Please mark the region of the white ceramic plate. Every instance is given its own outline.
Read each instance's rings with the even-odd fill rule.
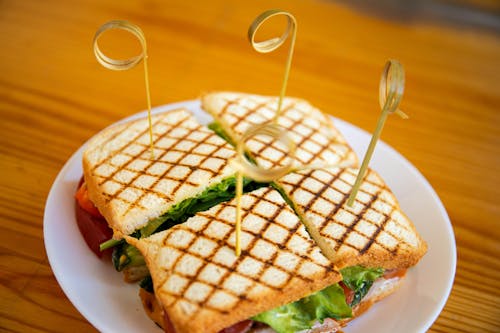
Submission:
[[[370,166],[378,171],[396,195],[405,213],[410,217],[429,246],[428,252],[418,265],[410,270],[405,283],[398,292],[372,307],[368,312],[347,326],[345,333],[369,332],[374,333],[399,332],[424,332],[430,327],[441,311],[450,292],[454,277],[456,264],[456,249],[453,231],[447,214],[440,200],[428,182],[406,159],[385,143],[379,142]],[[81,162],[83,146],[69,159],[55,180],[46,203],[44,218],[44,235],[46,251],[55,276],[68,298],[87,320],[101,332],[146,332],[157,333],[162,332],[144,313],[138,294],[139,286],[123,283],[122,274],[115,271],[110,262],[99,260],[87,247],[79,231],[75,220],[73,196],[82,173]],[[337,126],[361,159],[370,139],[370,134],[346,122],[335,119]],[[201,123],[207,123],[212,119],[200,109],[199,101],[188,101],[155,108],[154,112],[166,111],[182,106],[192,110]],[[123,120],[144,116],[144,112]]]

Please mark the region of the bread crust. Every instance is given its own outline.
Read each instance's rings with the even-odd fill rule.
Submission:
[[[147,291],[140,287],[139,294],[140,299],[141,297],[141,302],[146,313],[149,318],[162,328],[164,329],[164,321],[163,310],[157,301],[154,294]]]

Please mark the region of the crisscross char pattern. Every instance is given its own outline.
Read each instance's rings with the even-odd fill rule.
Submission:
[[[322,254],[308,234],[301,222],[277,191],[271,188],[263,188],[242,196],[242,255],[236,258],[234,251],[235,235],[234,226],[236,206],[235,200],[215,206],[208,211],[196,215],[184,223],[145,239],[138,240],[137,247],[146,254],[158,253],[151,263],[147,257],[149,268],[159,267],[161,271],[151,275],[160,279],[155,281],[155,290],[170,316],[175,316],[175,310],[182,310],[181,320],[203,320],[201,312],[208,311],[210,316],[230,313],[231,309],[244,307],[243,303],[259,302],[260,297],[266,297],[269,308],[290,302],[304,296],[317,279],[331,278],[332,283],[337,281],[339,274],[333,270],[333,266]],[[246,318],[257,313],[248,313]]]
[[[363,254],[370,250],[383,251],[393,255],[400,249],[406,247],[418,247],[420,241],[414,229],[412,224],[400,210],[394,196],[378,175],[371,170],[368,171],[352,208],[345,205],[357,175],[358,169],[346,169],[334,168],[304,171],[287,175],[278,181],[287,194],[303,213],[308,221],[313,224],[336,252],[337,257]]]
[[[282,111],[277,123],[285,129],[297,146],[295,157],[295,165],[305,165],[315,163],[326,163],[330,165],[345,161],[350,161],[357,165],[357,158],[341,134],[334,126],[331,119],[305,101],[286,97],[283,102]],[[223,124],[229,127],[229,133],[240,137],[251,126],[268,122],[275,116],[278,102],[278,98],[253,95],[220,93],[221,100],[217,107],[217,111],[211,111],[216,119],[221,119]],[[257,160],[260,165],[266,168],[281,166],[285,163],[287,151],[273,140],[260,136],[246,142],[249,150],[257,156]]]
[[[167,210],[172,204],[199,193],[209,186],[234,173],[233,169],[228,164],[228,160],[236,155],[234,149],[205,126],[200,125],[188,111],[181,109],[153,116],[154,158],[151,158],[149,140],[149,127],[146,119],[128,123],[113,128],[106,133],[103,140],[92,150],[86,152],[84,158],[90,161],[92,177],[100,191],[105,197],[105,204],[109,209],[109,216],[105,216],[112,226],[126,235],[145,225],[150,218],[159,216]]]

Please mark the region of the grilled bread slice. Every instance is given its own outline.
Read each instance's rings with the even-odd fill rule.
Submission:
[[[276,181],[291,201],[307,226],[313,237],[318,239],[318,245],[322,247],[323,252],[339,268],[356,265],[363,265],[369,267],[381,267],[387,269],[397,269],[406,268],[417,263],[427,250],[427,246],[418,233],[410,220],[401,210],[396,198],[378,174],[372,170],[368,170],[357,195],[353,207],[348,207],[346,202],[356,178],[358,169],[329,168],[325,169],[305,170],[287,175]],[[329,245],[324,247],[325,242]]]
[[[113,126],[96,135],[88,144],[83,156],[83,170],[91,201],[96,205],[113,230],[115,238],[121,238],[146,225],[148,221],[162,215],[174,204],[200,193],[208,187],[233,174],[234,170],[228,164],[228,159],[235,157],[235,150],[212,131],[197,122],[190,112],[184,109],[160,113],[152,116],[154,147],[154,157],[151,157],[148,120],[145,118]]]
[[[284,128],[297,146],[294,162],[296,166],[313,164],[328,165],[334,165],[341,162],[350,162],[353,166],[357,166],[357,157],[342,135],[335,127],[331,119],[306,101],[299,99],[286,97],[283,101],[282,112],[277,123]],[[213,116],[217,123],[221,126],[230,139],[234,142],[248,129],[253,125],[261,124],[271,121],[276,113],[279,98],[231,92],[206,93],[202,98],[202,107]],[[247,142],[248,149],[256,155],[258,164],[266,168],[270,168],[283,165],[286,156],[282,147],[271,140],[267,140],[261,135]]]
[[[234,256],[236,205],[235,200],[217,205],[205,212],[198,213],[184,223],[146,238],[138,239],[127,237],[127,241],[138,248],[144,256],[152,276],[156,298],[163,307],[178,333],[214,333],[259,313],[294,301],[339,281],[341,277],[327,258],[322,255],[320,249],[310,237],[299,219],[277,191],[271,188],[262,188],[242,196],[242,253],[240,257]]]

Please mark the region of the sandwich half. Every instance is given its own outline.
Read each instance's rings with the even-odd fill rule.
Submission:
[[[236,207],[235,200],[217,205],[205,212],[198,213],[184,223],[146,238],[138,239],[127,237],[127,241],[137,247],[144,256],[152,276],[155,297],[177,333],[214,333],[264,312],[300,299],[339,281],[340,275],[322,254],[319,248],[309,236],[302,223],[275,189],[267,187],[242,195],[242,256],[236,257],[235,252],[235,229]]]
[[[306,101],[301,99],[285,97],[282,106],[282,112],[278,120],[278,125],[285,129],[290,138],[296,145],[296,153],[294,157],[294,165],[298,166],[311,165],[327,165],[331,166],[343,162],[356,166],[358,162],[355,154],[342,135],[336,128],[331,119]],[[202,103],[202,108],[212,115],[216,121],[210,126],[233,144],[252,126],[271,122],[275,116],[279,97],[273,97],[231,92],[217,92],[203,95],[201,99]],[[248,150],[257,156],[258,164],[265,168],[281,166],[286,158],[285,150],[276,143],[261,136],[248,140],[247,145]]]
[[[234,182],[234,171],[227,161],[235,156],[235,150],[211,130],[197,122],[190,112],[184,109],[152,115],[154,150],[154,157],[150,156],[149,125],[146,118],[141,119],[113,126],[96,135],[88,144],[83,156],[84,177],[90,199],[95,205],[113,230],[115,239],[122,238],[146,227],[153,219],[156,224],[162,224],[157,220],[166,214],[173,216],[182,215],[183,211],[192,208],[194,197],[203,201],[202,195],[208,198],[199,209],[203,209],[219,194],[227,200],[232,196],[226,194],[227,186]],[[149,235],[154,229],[144,233]],[[216,188],[222,183],[221,189]]]
[[[355,263],[338,270],[322,253],[320,248],[310,236],[300,219],[275,188],[267,187],[242,195],[242,253],[240,257],[235,256],[235,228],[236,200],[222,203],[205,212],[198,213],[184,223],[146,238],[137,239],[127,236],[127,241],[137,247],[144,256],[151,273],[154,296],[141,291],[146,310],[152,318],[169,333],[266,332],[290,333],[299,332],[338,332],[347,322],[360,315],[374,303],[391,294],[399,287],[407,266],[384,265],[385,261],[374,261],[362,266]]]
[[[286,175],[276,182],[282,193],[286,196],[322,249],[324,254],[339,268],[356,265],[367,265],[381,267],[387,270],[396,270],[405,269],[416,264],[426,252],[427,246],[416,230],[414,225],[402,211],[394,195],[378,174],[374,171],[369,169],[363,181],[352,208],[346,204],[359,169],[345,168],[332,168],[327,169],[304,170]]]

